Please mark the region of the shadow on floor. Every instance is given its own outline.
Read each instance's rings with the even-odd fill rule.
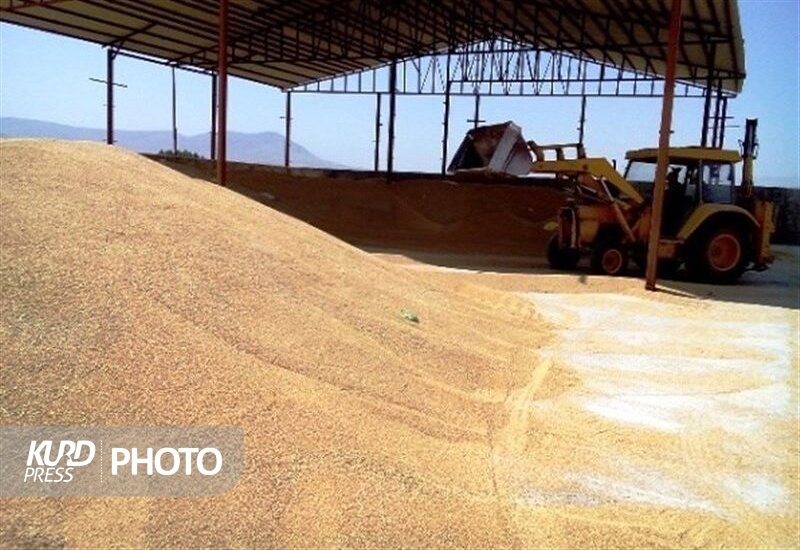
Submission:
[[[751,304],[756,304],[800,310],[800,246],[774,245],[773,249],[776,259],[769,270],[762,272],[746,272],[736,285],[710,285],[689,281],[684,270],[679,271],[675,279],[661,279],[658,283],[658,291],[679,296]],[[596,286],[598,291],[615,290],[606,283],[619,282],[614,287],[626,286],[623,281],[633,284],[643,283],[643,274],[632,268],[631,274],[622,280],[591,274],[584,262],[573,272],[560,272],[550,269],[545,258],[534,257],[480,255],[362,247],[369,252],[400,255],[422,264],[476,273],[525,276],[544,275],[572,279],[576,285]]]

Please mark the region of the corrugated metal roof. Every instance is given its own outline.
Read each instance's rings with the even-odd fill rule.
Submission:
[[[562,0],[558,1],[482,0],[471,1],[383,0],[230,0],[229,40],[230,74],[285,89],[333,76],[379,66],[398,59],[445,51],[449,48],[502,36],[534,47],[567,53],[625,69],[664,76],[670,0]],[[56,33],[157,58],[177,64],[213,70],[217,63],[217,15],[219,3],[215,0],[0,0],[0,20]],[[678,80],[705,85],[712,69],[714,85],[732,92],[740,92],[745,75],[744,50],[736,0],[684,0],[683,39],[677,71]]]

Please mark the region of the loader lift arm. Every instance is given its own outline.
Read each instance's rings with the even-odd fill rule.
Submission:
[[[570,144],[541,146],[533,142],[528,142],[529,146],[533,152],[536,159],[532,164],[531,173],[550,173],[565,176],[572,176],[579,179],[580,183],[588,184],[602,192],[602,182],[606,182],[617,189],[619,193],[637,205],[643,204],[645,200],[635,187],[622,177],[606,158],[586,158],[581,144]],[[576,147],[578,154],[577,158],[567,158],[563,150],[569,147]],[[556,160],[546,160],[546,151],[556,151]],[[591,181],[585,177],[588,176],[594,180],[596,185],[591,185]]]

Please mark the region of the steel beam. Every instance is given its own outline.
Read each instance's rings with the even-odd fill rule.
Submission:
[[[443,127],[442,148],[441,173],[442,175],[446,175],[448,154],[449,136],[450,110],[451,98],[450,91],[452,82],[448,81],[446,85],[444,100]],[[449,64],[449,58],[448,60],[448,66]]]
[[[107,66],[106,89],[107,138],[106,136],[107,145],[114,145],[114,60],[116,56],[115,50],[109,47],[107,50]]]
[[[398,61],[398,71],[412,75],[410,88],[406,84],[406,77],[398,81],[397,95],[443,95],[447,80],[456,83],[451,95],[474,95],[474,86],[480,86],[481,96],[536,95],[561,96],[574,96],[661,97],[661,91],[656,92],[654,85],[663,81],[661,77],[629,69],[627,74],[620,69],[564,53],[556,53],[539,49],[533,49],[502,40],[455,49],[446,55],[455,55],[453,66],[444,71],[439,70],[442,54]],[[294,91],[309,93],[362,93],[389,92],[384,83],[378,90],[373,83],[387,69],[384,65],[365,72],[372,76],[373,87],[365,91],[360,83],[365,73],[361,72],[332,77],[296,87]],[[676,88],[675,97],[703,97],[704,86],[683,82]],[[358,79],[359,85],[353,90],[349,85],[351,79]],[[597,84],[595,92],[587,89],[587,84]],[[571,84],[578,84],[579,90],[571,90]],[[463,89],[469,84],[469,93]],[[291,58],[282,60],[289,64]]]
[[[217,183],[223,187],[227,185],[227,97],[228,63],[228,6],[229,0],[220,0],[218,23],[219,28],[218,49],[218,115],[217,172]]]
[[[477,128],[481,122],[485,122],[480,119],[480,100],[481,96],[479,92],[476,91],[474,98],[474,111],[473,118],[466,121],[473,123],[473,128]]]
[[[374,171],[379,171],[380,167],[380,148],[381,126],[381,119],[382,95],[379,91],[376,95],[375,127],[374,128],[375,133],[374,146]]]
[[[291,131],[292,109],[292,91],[286,91],[285,114],[285,135],[284,158],[284,167],[289,169],[291,160]]]
[[[701,132],[701,146],[706,148],[708,141],[708,136],[710,117],[710,111],[712,91],[712,85],[713,87],[710,76],[708,85],[705,92],[703,118]]]
[[[714,65],[716,57],[716,44],[712,44],[711,47],[708,58],[708,74],[706,84],[703,118],[701,133],[701,146],[707,147],[710,116],[711,101],[712,95],[714,72]]]
[[[0,11],[12,13],[15,12],[20,12],[29,8],[41,8],[67,1],[68,0],[40,0],[38,1],[22,1],[16,4],[13,1],[9,2],[9,6],[0,9]]]
[[[677,59],[681,35],[682,0],[672,0],[670,17],[669,36],[663,100],[655,183],[654,188],[646,270],[646,290],[656,291],[658,254],[658,250],[660,239],[666,177],[669,160],[669,153]]]
[[[725,134],[727,121],[728,117],[727,113],[728,99],[727,97],[723,97],[722,102],[722,114],[720,124],[719,138],[719,142],[718,147],[723,148],[724,146]]]
[[[176,74],[175,67],[172,67],[172,132],[173,152],[176,156],[178,152],[178,140],[177,117],[177,101],[176,78]]]
[[[390,177],[394,173],[394,168],[395,127],[396,110],[397,80],[397,63],[394,59],[390,66],[389,79],[389,107],[388,136],[387,159],[387,172]]]
[[[578,142],[582,145],[584,144],[585,126],[586,118],[587,96],[583,95],[581,102],[581,110],[578,129],[579,131],[579,135]]]
[[[715,102],[714,119],[712,131],[712,147],[719,147],[719,135],[720,112],[722,100],[722,96],[721,87],[717,87],[717,93]],[[721,86],[721,83],[717,86]]]
[[[215,161],[216,157],[217,126],[217,92],[218,80],[216,74],[211,74],[211,118],[210,141],[210,159]]]

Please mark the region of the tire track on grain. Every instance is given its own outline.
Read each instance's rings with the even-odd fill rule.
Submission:
[[[553,362],[547,357],[537,365],[526,385],[509,392],[504,402],[507,415],[507,422],[492,434],[491,451],[491,464],[494,488],[497,498],[506,506],[512,504],[513,486],[515,467],[521,460],[521,455],[526,449],[532,405],[536,398],[536,394],[549,372]]]

